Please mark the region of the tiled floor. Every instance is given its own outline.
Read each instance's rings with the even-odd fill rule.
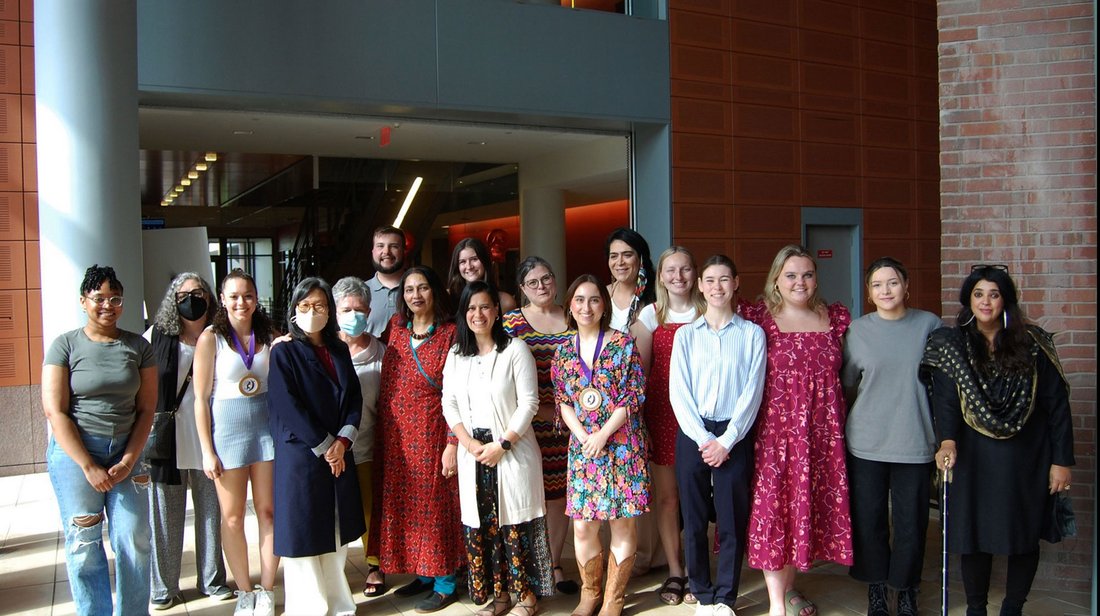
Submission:
[[[64,551],[55,500],[46,475],[38,474],[0,478],[0,614],[68,615],[74,613],[64,562]],[[866,596],[865,587],[851,580],[843,567],[825,564],[799,576],[798,587],[817,604],[822,616],[865,614]],[[185,539],[184,578],[181,582],[186,602],[168,611],[152,613],[165,615],[198,614],[206,616],[230,616],[234,602],[219,602],[202,596],[195,590],[193,535],[189,529]],[[644,612],[653,616],[692,616],[695,608],[685,605],[671,607],[661,604],[654,591],[664,578],[666,571],[655,571],[633,579],[628,590],[626,615],[633,616]],[[1060,593],[1056,595],[1035,591],[1025,609],[1027,614],[1041,616],[1088,613],[1090,597],[1087,593]],[[921,615],[939,614],[939,536],[933,527],[929,534],[921,608]],[[763,616],[767,614],[767,595],[760,572],[745,568],[736,612],[741,616]],[[365,616],[412,613],[416,598],[398,599],[391,593],[376,599],[367,599],[357,592],[358,614]],[[346,571],[353,590],[361,590],[365,579],[365,565],[360,546],[354,545]],[[557,596],[541,602],[541,613],[547,616],[565,616],[575,605],[575,597]],[[466,598],[441,612],[441,616],[469,616],[476,608]],[[960,588],[952,583],[952,616],[965,613]],[[394,576],[388,580],[392,587],[404,583],[410,576]],[[254,574],[258,574],[257,555],[252,555]],[[250,518],[250,536],[255,538],[254,518]],[[575,565],[568,560],[567,570]]]

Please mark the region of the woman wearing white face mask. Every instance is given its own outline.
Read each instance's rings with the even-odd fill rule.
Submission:
[[[288,312],[291,341],[272,348],[269,384],[269,403],[272,431],[276,447],[274,553],[282,557],[286,593],[285,614],[354,615],[355,606],[344,572],[348,544],[365,533],[357,474],[347,471],[354,462],[351,449],[357,438],[362,406],[360,385],[347,345],[339,340],[335,318],[336,306],[329,285],[319,278],[306,278],[295,287]]]
[[[336,304],[336,317],[340,338],[348,345],[353,365],[359,380],[363,399],[362,414],[358,428],[359,435],[352,449],[361,493],[365,523],[369,530],[372,505],[372,477],[374,434],[376,419],[377,399],[380,386],[382,360],[386,346],[366,330],[370,306],[371,292],[365,282],[356,277],[344,277],[333,286],[333,293]],[[369,543],[369,533],[361,536],[368,568],[364,592],[367,597],[379,596],[386,591],[385,578],[379,567],[378,546]]]

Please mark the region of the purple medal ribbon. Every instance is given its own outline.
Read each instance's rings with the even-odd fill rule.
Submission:
[[[578,331],[576,344],[580,361],[582,372],[587,381],[588,385],[591,385],[593,368],[600,354],[605,331],[601,329],[597,340],[592,361],[590,366],[584,362],[584,358],[580,356],[580,351],[581,347],[580,340],[580,335]]]
[[[230,333],[236,349],[242,359],[246,369],[250,370],[255,357],[255,338],[254,333],[250,334],[248,351],[246,352],[240,340],[233,329],[230,327]]]

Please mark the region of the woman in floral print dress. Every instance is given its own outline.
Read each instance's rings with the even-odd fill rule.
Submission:
[[[582,595],[573,615],[592,616],[598,608],[602,616],[618,616],[622,610],[623,598],[637,547],[635,517],[649,510],[649,478],[647,466],[646,437],[640,415],[646,381],[632,337],[610,329],[610,296],[594,276],[579,276],[566,293],[567,325],[577,328],[577,335],[560,346],[551,369],[561,415],[572,435],[570,440],[566,514],[574,520],[575,550],[582,580]],[[603,521],[611,523],[611,556],[608,561],[606,594],[601,587],[604,575],[602,548],[597,534]]]
[[[767,279],[764,302],[743,307],[745,316],[763,328],[767,339],[767,372],[763,403],[756,422],[755,467],[747,549],[749,566],[763,570],[773,616],[794,612],[801,616],[814,616],[817,608],[794,588],[795,569],[806,571],[816,559],[852,565],[853,555],[844,436],[846,409],[839,375],[842,359],[841,339],[851,320],[847,309],[839,303],[827,306],[817,293],[816,265],[806,249],[791,244],[778,252]]]

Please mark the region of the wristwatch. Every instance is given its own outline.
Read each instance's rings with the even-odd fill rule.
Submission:
[[[505,451],[510,451],[512,447],[512,443],[508,440],[502,437],[499,442],[501,448]]]

